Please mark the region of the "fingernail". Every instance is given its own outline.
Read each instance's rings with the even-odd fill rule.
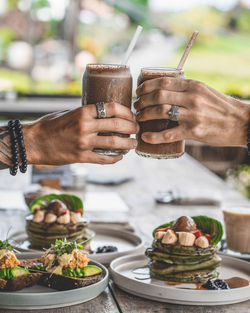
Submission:
[[[139,97],[134,103],[134,108],[136,109],[138,106]]]
[[[140,128],[138,124],[137,125],[136,129],[137,133],[140,131]]]
[[[141,139],[144,140],[142,141],[147,140],[147,136],[144,132],[141,136]]]
[[[137,121],[138,120],[142,117],[142,113],[140,111],[136,116]]]
[[[136,90],[136,91],[137,96],[139,92],[142,86],[143,85],[139,85]]]
[[[136,148],[138,144],[137,140],[135,139],[133,139],[133,147]]]

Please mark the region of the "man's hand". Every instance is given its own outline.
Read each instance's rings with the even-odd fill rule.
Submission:
[[[112,132],[126,134],[134,134],[138,132],[139,127],[136,123],[135,118],[130,109],[118,103],[106,103],[105,106],[107,114],[107,118],[103,119],[97,119],[96,105],[92,105],[84,106],[72,111],[60,112],[47,115],[38,120],[33,123],[23,125],[23,132],[24,140],[27,152],[27,159],[29,164],[61,165],[72,163],[88,163],[109,164],[114,163],[122,159],[122,156],[110,156],[100,155],[92,151],[95,148],[127,150],[134,149],[137,145],[137,140],[130,138],[126,138],[115,136],[99,136],[98,133]]]
[[[157,119],[168,119],[170,118],[168,113],[172,105],[178,105],[180,114],[178,118],[179,126],[171,129],[160,132],[146,132],[142,134],[143,141],[152,144],[169,143],[187,139],[191,139],[218,146],[241,146],[245,147],[247,142],[247,133],[248,123],[250,119],[250,105],[223,94],[219,92],[199,81],[181,79],[177,78],[164,77],[146,81],[139,86],[137,90],[138,99],[134,103],[135,108],[138,112],[137,118],[138,122]]]

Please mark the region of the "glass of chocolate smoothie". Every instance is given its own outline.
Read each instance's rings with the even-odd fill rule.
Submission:
[[[151,120],[139,123],[140,131],[137,137],[138,145],[136,149],[136,153],[141,156],[146,157],[158,159],[162,159],[177,158],[181,156],[185,151],[185,141],[180,141],[172,143],[156,144],[151,144],[144,142],[141,138],[141,134],[145,132],[158,132],[175,127],[179,125],[177,121],[173,121],[165,119],[159,120]],[[142,68],[140,74],[138,78],[138,86],[145,81],[151,79],[163,77],[167,77],[186,78],[183,70],[178,70],[174,68]]]
[[[103,102],[105,103],[112,102],[116,102],[121,104],[131,109],[132,93],[132,78],[129,67],[125,65],[111,64],[88,64],[85,71],[83,76],[82,87],[82,105],[95,104],[99,102]],[[123,150],[113,150],[95,149],[94,151],[100,154],[109,155],[116,155],[125,154],[129,151]],[[122,134],[116,133],[99,133],[99,135],[104,136],[110,136],[112,135],[124,137],[129,137],[129,135]]]

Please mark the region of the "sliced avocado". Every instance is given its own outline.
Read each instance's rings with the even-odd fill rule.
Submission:
[[[85,277],[88,276],[90,276],[98,274],[102,272],[102,269],[94,265],[89,265],[85,267],[84,267],[82,271]]]
[[[12,278],[15,278],[21,276],[26,275],[30,273],[28,269],[27,268],[23,268],[16,266],[18,267],[16,267],[11,270],[12,274]]]
[[[29,274],[29,272],[27,268],[23,268],[16,266],[18,267],[12,268],[8,268],[0,269],[0,278],[5,279],[10,279],[24,275]]]

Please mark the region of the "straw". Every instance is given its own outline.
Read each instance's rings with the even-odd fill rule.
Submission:
[[[198,31],[194,31],[189,41],[185,50],[179,63],[177,67],[178,70],[181,70],[182,69],[187,58],[194,42],[199,32]]]
[[[132,38],[128,47],[125,55],[123,59],[121,64],[125,64],[126,65],[131,55],[131,53],[132,53],[138,39],[143,28],[142,26],[138,25],[133,37]]]

